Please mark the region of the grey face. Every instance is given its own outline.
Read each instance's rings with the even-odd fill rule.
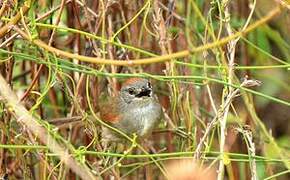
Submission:
[[[152,92],[153,94],[151,83],[146,79],[138,79],[138,81],[134,81],[124,85],[121,89],[120,94],[123,99],[128,103],[129,103],[134,100],[135,101],[147,99],[152,97]]]

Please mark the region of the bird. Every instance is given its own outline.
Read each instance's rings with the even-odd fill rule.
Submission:
[[[134,134],[140,139],[146,138],[151,134],[153,130],[159,123],[162,117],[162,108],[158,100],[153,91],[152,84],[148,79],[142,78],[129,78],[122,84],[117,96],[113,97],[109,99],[104,103],[100,105],[100,114],[101,120],[113,127],[124,133],[130,137]],[[124,137],[108,128],[103,127],[102,137],[103,141],[116,142],[124,141]]]

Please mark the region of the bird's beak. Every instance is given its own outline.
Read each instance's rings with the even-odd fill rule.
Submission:
[[[152,89],[150,88],[141,88],[140,91],[136,96],[137,97],[151,97],[152,93]]]

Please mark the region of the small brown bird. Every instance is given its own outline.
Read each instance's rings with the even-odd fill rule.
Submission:
[[[120,90],[118,95],[110,101],[100,106],[101,119],[107,123],[128,135],[132,137],[132,134],[135,133],[139,139],[146,137],[151,134],[152,130],[157,126],[161,118],[162,112],[161,106],[154,95],[153,90],[151,84],[147,79],[139,78],[130,78],[123,83]],[[105,141],[118,141],[122,140],[121,136],[114,132],[106,128],[104,128],[102,136]]]

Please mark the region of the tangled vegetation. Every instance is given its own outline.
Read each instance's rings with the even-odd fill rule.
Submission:
[[[0,179],[148,179],[179,179],[186,178],[230,180],[290,179],[290,75],[290,29],[289,2],[284,0],[249,0],[245,1],[213,0],[160,1],[156,0],[133,1],[127,0],[55,0],[23,1],[1,0],[0,13]],[[147,142],[139,141],[137,136],[127,136],[126,143],[102,144],[102,126],[108,126],[100,117],[99,111],[102,99],[110,99],[118,94],[121,82],[130,77],[140,77],[150,79],[163,109],[163,119]],[[122,130],[112,129],[122,135]]]

